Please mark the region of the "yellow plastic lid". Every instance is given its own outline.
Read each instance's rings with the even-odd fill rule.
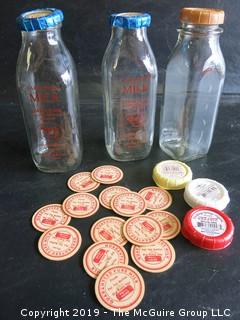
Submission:
[[[188,182],[192,180],[192,172],[191,168],[184,163],[179,161],[173,160],[166,160],[168,161],[163,161],[159,163],[154,167],[153,172],[153,179],[157,186],[164,188],[164,189],[173,190],[183,189]]]

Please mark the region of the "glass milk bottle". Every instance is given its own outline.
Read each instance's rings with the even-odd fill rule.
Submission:
[[[79,166],[82,156],[82,147],[80,133],[79,104],[78,88],[77,77],[74,62],[61,37],[61,27],[63,19],[63,14],[61,10],[50,8],[46,8],[23,13],[17,19],[18,24],[22,32],[22,46],[18,57],[17,66],[17,87],[20,103],[22,109],[29,143],[33,160],[38,169],[44,172],[63,172],[75,169]]]
[[[225,64],[219,42],[219,37],[223,30],[218,26],[224,23],[224,10],[198,8],[182,8],[180,18],[182,26],[179,30],[178,40],[169,60],[166,70],[165,84],[163,104],[161,112],[160,129],[160,146],[162,150],[172,158],[185,161],[192,160],[203,156],[207,154],[211,144],[220,98],[225,76]]]
[[[112,14],[110,20],[112,28],[111,38],[105,53],[102,64],[102,75],[104,99],[105,135],[105,142],[108,153],[114,159],[120,161],[126,161],[142,159],[148,156],[152,146],[154,134],[154,124],[156,100],[157,80],[157,69],[155,59],[147,37],[147,29],[150,25],[151,19],[150,15],[146,13],[140,13],[130,12],[126,13]]]

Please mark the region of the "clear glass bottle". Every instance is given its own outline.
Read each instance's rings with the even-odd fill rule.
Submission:
[[[140,13],[130,12],[128,13],[112,14],[110,20],[112,27],[112,31],[111,38],[105,53],[102,64],[102,75],[104,99],[105,131],[105,142],[109,155],[114,159],[120,161],[126,161],[142,159],[148,156],[152,146],[154,134],[154,124],[156,100],[157,80],[158,77],[156,64],[154,56],[147,38],[147,28],[150,24],[151,20],[151,15],[144,13]]]
[[[180,19],[182,23],[177,43],[172,53],[166,69],[164,96],[160,124],[160,147],[167,154],[174,159],[186,161],[192,160],[203,156],[207,154],[211,144],[219,103],[225,76],[225,64],[219,42],[219,37],[223,30],[218,26],[224,22],[224,11],[215,9],[193,8],[183,8],[181,12]]]
[[[38,169],[44,172],[65,172],[77,168],[81,162],[82,154],[82,147],[80,129],[78,85],[76,70],[73,60],[61,37],[61,23],[63,20],[63,14],[61,10],[50,8],[39,9],[24,13],[17,18],[17,22],[22,32],[22,46],[18,57],[16,74],[17,82],[17,87],[20,103],[23,113],[26,130],[33,160]]]

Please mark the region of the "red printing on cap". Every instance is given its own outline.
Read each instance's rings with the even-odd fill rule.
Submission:
[[[127,285],[127,286],[119,290],[116,294],[117,299],[120,301],[128,295],[133,291],[134,291],[133,287],[131,285]]]
[[[56,220],[44,218],[42,221],[43,224],[51,225],[55,225],[56,224]]]
[[[92,184],[93,184],[93,181],[92,180],[88,180],[88,181],[82,184],[82,187],[86,188],[87,187]]]
[[[170,229],[171,228],[171,224],[167,223],[163,224],[163,230],[166,231]]]
[[[160,255],[156,256],[158,255],[146,255],[144,259],[146,262],[158,262],[162,261],[162,257]]]
[[[71,236],[72,235],[61,232],[57,232],[55,236],[57,238],[59,238],[69,240]]]
[[[154,194],[154,193],[150,191],[146,194],[145,199],[146,201],[147,199],[147,201],[151,199]]]
[[[87,211],[88,208],[85,206],[80,206],[82,205],[78,206],[74,206],[73,209],[75,211]]]
[[[112,240],[113,239],[112,235],[107,232],[108,231],[102,230],[99,232],[106,240]]]
[[[199,206],[194,208],[187,212],[184,218],[182,226],[182,232],[183,236],[187,239],[193,244],[201,248],[211,250],[218,250],[223,249],[230,245],[233,239],[234,230],[234,226],[231,219],[223,212],[214,208],[210,207],[203,206]],[[225,221],[226,225],[226,229],[223,234],[214,237],[202,234],[202,233],[195,229],[192,223],[192,218],[193,214],[199,211],[205,211],[203,210],[211,211],[216,214],[220,216]]]
[[[154,231],[155,229],[151,224],[146,221],[142,222],[142,225],[150,232]]]
[[[131,210],[135,210],[135,205],[125,204],[121,204],[121,209]]]
[[[103,249],[100,249],[96,255],[93,260],[95,263],[99,264],[101,260],[107,251]]]
[[[113,176],[108,174],[102,174],[101,173],[100,178],[104,178],[111,179],[113,178]]]

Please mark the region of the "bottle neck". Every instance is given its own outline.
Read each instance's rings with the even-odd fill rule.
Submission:
[[[127,40],[130,38],[133,39],[133,37],[135,41],[137,40],[141,42],[147,40],[147,29],[146,27],[131,29],[126,29],[117,27],[113,27],[112,30],[111,38],[114,39],[121,39],[122,41]]]
[[[58,26],[46,29],[47,30],[39,30],[28,32],[22,31],[22,39],[23,43],[31,42],[33,45],[36,41],[37,42],[41,41],[41,43],[46,43],[49,45],[57,45],[61,40],[62,42],[61,33],[61,25],[58,25]]]
[[[224,30],[218,26],[220,25],[204,25],[186,24],[182,24],[182,28],[178,29],[179,34],[177,43],[177,47],[183,46],[187,50],[194,50],[203,51],[210,50],[213,52],[219,51],[220,49],[219,39],[220,35]]]
[[[198,38],[202,37],[203,38],[208,38],[213,37],[217,39],[218,39],[223,30],[219,25],[203,25],[189,24],[183,23],[180,29],[178,29],[179,35],[181,37],[190,37],[194,38],[194,37]]]

